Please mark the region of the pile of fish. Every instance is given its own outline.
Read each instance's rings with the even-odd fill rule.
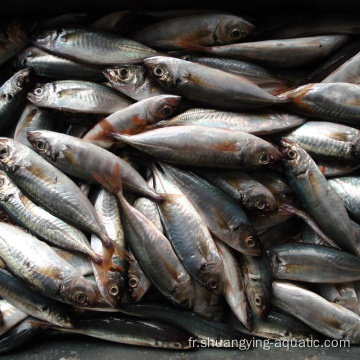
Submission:
[[[317,22],[305,21],[300,25],[287,19],[270,24],[248,16],[214,10],[186,9],[157,11],[123,10],[96,19],[96,14],[69,14],[25,23],[18,19],[2,25],[0,55],[2,85],[0,91],[0,353],[11,351],[43,332],[76,333],[119,343],[187,350],[204,341],[215,347],[235,339],[235,344],[258,337],[275,340],[342,339],[352,344],[360,344],[360,84],[360,20],[347,14],[323,15]]]

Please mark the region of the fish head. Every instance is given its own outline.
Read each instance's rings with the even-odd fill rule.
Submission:
[[[146,277],[143,273],[139,274],[138,274],[134,272],[130,274],[128,274],[128,294],[131,300],[131,302],[136,303],[141,299],[148,289],[150,285],[150,283]]]
[[[47,307],[45,311],[43,308],[43,313],[45,314],[45,318],[47,318],[48,322],[55,324],[61,327],[68,328],[73,328],[73,324],[71,319],[68,313],[63,309],[60,306],[54,305]]]
[[[263,187],[259,186],[252,186],[241,192],[241,202],[244,206],[253,211],[258,211],[262,212],[273,211],[277,210],[278,206],[276,201],[274,197],[270,191],[264,191]]]
[[[74,305],[86,307],[87,306],[91,307],[95,305],[97,301],[96,294],[91,284],[79,273],[76,273],[68,278],[63,280],[60,286],[59,290],[60,296],[65,302],[70,303]]]
[[[283,159],[282,160],[285,167],[290,171],[295,174],[300,174],[304,173],[308,167],[308,162],[309,156],[301,146],[291,141],[284,137],[280,140],[280,150],[283,155]]]
[[[50,158],[55,161],[59,155],[61,150],[61,146],[59,134],[50,131],[42,130],[44,131],[29,131],[27,134],[27,138],[30,143],[35,151],[42,156]]]
[[[18,142],[12,139],[4,137],[0,137],[0,164],[6,172],[12,172],[14,171],[23,164],[24,160],[26,160],[27,154],[30,149]]]
[[[11,79],[11,92],[16,94],[17,93],[27,89],[30,85],[32,81],[33,75],[33,70],[30,68],[26,68],[17,72]]]
[[[65,31],[62,29],[44,29],[42,30],[38,30],[31,38],[31,42],[32,40],[33,44],[41,48],[44,48],[49,50],[53,50],[54,46],[57,42],[64,42],[65,36],[64,40],[62,37],[65,35]]]
[[[261,243],[257,235],[255,230],[250,226],[240,226],[232,229],[231,239],[230,239],[232,247],[236,248],[240,252],[253,256],[260,256],[262,252],[262,248]]]
[[[351,152],[352,156],[357,157],[355,158],[360,158],[360,135],[357,135],[353,140],[351,143]]]
[[[11,181],[4,171],[0,170],[0,201],[4,202],[8,199],[16,194],[19,190],[15,184]]]
[[[159,95],[150,99],[153,100],[149,103],[148,110],[149,114],[148,118],[157,121],[167,118],[171,117],[180,105],[181,100],[181,96],[171,95]]]
[[[96,277],[96,282],[103,299],[112,307],[118,307],[124,294],[125,285],[125,281],[120,271],[118,271],[115,269],[104,269],[103,264],[99,265],[94,263],[93,266],[95,266],[97,276]]]
[[[246,292],[248,299],[250,305],[256,315],[263,319],[265,319],[270,307],[270,291],[266,287],[261,281],[251,281],[246,288]]]
[[[239,156],[241,161],[244,165],[252,168],[267,167],[273,165],[277,163],[282,159],[282,155],[275,146],[268,142],[264,140],[260,139],[249,139],[246,146],[240,145],[239,148]]]
[[[145,81],[145,70],[142,65],[131,64],[129,65],[123,65],[114,67],[106,68],[103,72],[104,76],[112,83],[125,88],[134,89],[133,92],[138,87],[142,85]]]
[[[224,295],[225,293],[226,282],[225,275],[224,265],[222,261],[218,261],[213,263],[208,262],[202,265],[200,269],[201,276],[207,289],[213,293],[220,296]]]
[[[182,281],[180,285],[176,287],[174,291],[171,295],[171,297],[174,303],[175,303],[179,306],[186,309],[192,309],[194,305],[195,299],[195,289],[193,284],[191,280],[190,279],[186,281]]]
[[[225,44],[234,43],[239,41],[248,35],[255,30],[255,26],[251,24],[251,23],[240,17],[225,15],[220,18],[218,25],[215,30],[213,36],[216,44]]]
[[[169,57],[163,56],[155,56],[143,60],[144,66],[151,76],[165,88],[174,88],[178,83],[181,79],[181,62],[186,62],[185,60],[177,59]]]
[[[38,106],[43,106],[43,104],[47,103],[52,96],[56,90],[51,84],[41,84],[39,83],[35,85],[34,89],[30,91],[27,95],[27,99],[31,101],[34,104]]]

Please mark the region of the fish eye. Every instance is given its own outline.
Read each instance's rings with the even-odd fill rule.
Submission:
[[[128,78],[130,74],[129,70],[126,68],[121,68],[120,70],[119,68],[119,73],[120,79],[124,79],[123,80]]]
[[[40,151],[41,151],[45,150],[46,144],[44,141],[40,140],[39,140],[37,141],[36,142],[36,149]]]
[[[76,294],[75,298],[75,302],[79,303],[80,304],[84,304],[88,301],[88,297],[84,293],[80,292],[81,293]]]
[[[262,298],[259,296],[255,296],[254,301],[256,305],[256,306],[260,307],[262,304]]]
[[[261,210],[265,209],[266,205],[266,202],[261,199],[259,200],[255,203],[256,208],[260,210]]]
[[[182,348],[182,344],[178,342],[174,342],[173,344],[173,348],[178,349]]]
[[[62,35],[61,37],[60,35],[59,41],[65,43],[67,40],[67,36],[66,35]]]
[[[216,280],[212,280],[208,282],[208,286],[212,289],[215,289],[219,286],[218,285]]]
[[[3,185],[4,187],[5,181],[5,179],[4,178],[0,178],[0,189]]]
[[[38,87],[34,89],[33,93],[38,96],[39,96],[43,93],[43,89],[42,87]]]
[[[245,241],[246,245],[251,248],[252,247],[256,246],[255,245],[255,241],[251,235],[250,237],[246,238]]]
[[[66,319],[61,315],[57,315],[57,318],[58,322],[63,323],[67,322],[66,321]]]
[[[139,282],[137,278],[133,277],[129,279],[128,283],[131,288],[134,288],[138,286]]]
[[[162,110],[162,114],[167,117],[168,116],[172,115],[173,111],[173,110],[170,106],[166,105],[165,105]]]
[[[267,165],[270,161],[270,157],[269,155],[265,153],[261,153],[259,157],[259,163],[263,165]]]
[[[243,32],[240,30],[236,28],[236,29],[231,30],[230,32],[230,36],[233,40],[240,39],[242,36]]]
[[[1,159],[5,159],[9,154],[9,153],[7,148],[4,148],[0,149],[0,157]]]
[[[22,87],[24,83],[24,79],[22,78],[21,78],[17,80],[16,84],[18,87]]]
[[[153,72],[155,76],[160,78],[161,77],[165,74],[165,70],[163,66],[156,66],[153,68]]]
[[[287,153],[287,157],[290,159],[295,159],[297,156],[297,152],[294,150],[290,149]]]
[[[116,285],[112,285],[109,289],[109,291],[108,289],[110,295],[115,296],[117,296],[119,293],[119,287]]]

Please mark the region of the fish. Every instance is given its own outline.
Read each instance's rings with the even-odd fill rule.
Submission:
[[[226,303],[223,296],[219,296],[208,290],[197,282],[194,282],[195,292],[195,300],[194,305],[193,312],[201,315],[218,321],[222,321],[224,316]]]
[[[254,179],[245,172],[239,171],[224,171],[219,174],[214,172],[197,170],[196,173],[215,186],[216,186],[234,200],[246,208],[252,211],[275,211],[278,207],[274,195],[264,186],[259,182]]]
[[[282,133],[282,136],[295,143],[300,145],[313,159],[337,160],[340,162],[359,162],[357,150],[359,147],[360,137],[360,133],[358,129],[343,124],[321,121],[307,121],[306,123],[295,129]]]
[[[181,190],[190,200],[206,223],[211,233],[226,244],[238,251],[254,256],[259,256],[262,251],[261,244],[254,229],[244,211],[234,202],[218,189],[201,178],[194,173],[170,166],[161,162],[161,168],[164,172]]]
[[[203,14],[195,14],[180,16],[173,18],[167,19],[151,24],[136,32],[131,34],[131,38],[154,48],[164,50],[169,50],[186,49],[188,45],[195,45],[208,46],[218,44],[226,44],[240,41],[254,30],[255,26],[241,17],[228,14],[218,13]]]
[[[275,146],[259,137],[239,131],[225,129],[213,128],[201,126],[190,126],[170,127],[161,128],[134,135],[125,135],[112,132],[113,139],[129,145],[158,159],[172,163],[190,166],[220,168],[235,169],[246,169],[266,167],[279,162],[282,156]]]
[[[0,269],[0,276],[1,280],[0,291],[1,297],[20,310],[36,318],[62,327],[69,328],[73,327],[72,321],[71,321],[68,309],[67,309],[56,302],[35,291],[28,285],[24,281],[13,276],[6,269]]]
[[[17,55],[13,62],[12,66],[17,70],[25,68],[32,68],[37,75],[45,77],[67,80],[84,80],[98,82],[96,81],[102,82],[104,79],[101,69],[87,65],[81,63],[57,56],[33,46],[27,48]]]
[[[42,107],[60,109],[64,111],[92,113],[99,114],[110,114],[123,109],[134,102],[115,90],[100,84],[92,82],[79,80],[60,80],[42,84],[37,84],[34,89],[27,94],[27,97],[34,105]]]
[[[231,347],[231,340],[249,339],[241,332],[236,330],[222,322],[211,320],[205,317],[190,311],[182,310],[170,305],[150,304],[128,304],[124,305],[119,309],[122,313],[138,317],[166,323],[172,325],[174,325],[191,333],[194,337],[189,339],[208,347]],[[243,349],[249,349],[251,345]]]
[[[12,305],[7,301],[3,299],[1,301],[0,299],[0,304],[1,320],[2,318],[0,329],[0,338],[18,324],[22,321],[28,317],[28,314],[22,311],[16,307]],[[4,269],[0,269],[1,272]]]
[[[241,131],[259,136],[281,132],[289,129],[298,127],[306,122],[306,118],[294,114],[278,111],[271,111],[264,110],[260,112],[256,111],[239,113],[227,111],[221,111],[213,109],[197,108],[193,108],[182,113],[172,118],[153,125],[150,129],[161,127],[195,125],[222,128]]]
[[[21,113],[25,106],[26,102],[26,94],[32,84],[33,78],[33,73],[31,69],[27,68],[18,71],[0,87],[0,115],[1,119],[0,124],[0,130],[6,130],[16,121],[18,117]]]
[[[224,295],[226,283],[225,270],[225,265],[208,228],[206,223],[186,195],[169,179],[154,166],[151,167],[154,178],[154,187],[156,191],[164,194],[165,199],[162,203],[157,204],[164,232],[177,255],[186,269],[192,277],[208,290],[218,295]]]
[[[360,200],[358,196],[357,188],[360,183],[360,178],[357,176],[344,176],[340,177],[337,177],[327,180],[332,189],[334,189],[341,199],[348,212],[353,219],[358,222],[360,221],[360,216],[358,204]]]
[[[0,163],[9,178],[32,200],[36,202],[54,215],[82,230],[98,235],[110,249],[113,245],[112,240],[107,238],[94,209],[90,201],[75,183],[61,171],[49,163],[34,151],[30,149],[26,146],[9,138],[0,138]]]
[[[129,263],[117,255],[115,250],[111,260],[112,264],[110,269],[107,269],[102,266],[95,263],[92,264],[97,285],[102,296],[108,304],[114,307],[118,307],[125,292],[127,277],[126,271]],[[94,194],[94,208],[97,213],[101,223],[107,233],[109,238],[113,239],[122,249],[127,249],[124,233],[121,223],[119,208],[116,197],[105,189],[101,188]],[[99,254],[103,253],[102,242],[96,235],[92,234],[91,239],[91,247]]]
[[[360,342],[359,333],[359,322],[360,316],[342,306],[331,303],[315,293],[304,288],[288,282],[277,280],[273,282],[273,293],[272,304],[277,308],[299,319],[311,328],[332,339],[344,339],[349,340],[351,344],[356,344]],[[305,303],[309,306],[304,306]]]
[[[251,335],[263,338],[286,342],[287,341],[298,342],[309,340],[321,340],[321,335],[299,320],[288,314],[272,307],[266,319],[262,319],[257,316],[253,316],[253,327],[250,333],[246,329],[233,314],[227,315],[226,322],[232,327],[248,335]]]
[[[359,97],[360,85],[341,82],[333,83],[312,83],[300,86],[282,94],[292,99],[292,102],[287,106],[294,111],[303,115],[310,116],[314,118],[337,122],[338,123],[352,124],[357,125],[359,116]]]
[[[156,201],[160,201],[162,197],[149,187],[144,179],[125,161],[107,150],[95,145],[88,141],[71,136],[43,130],[43,131],[28,132],[28,139],[32,145],[34,150],[49,162],[71,176],[93,183],[97,183],[101,185],[111,193],[115,195],[123,188],[127,191],[136,193],[150,197]],[[92,154],[90,158],[87,154]]]
[[[156,56],[147,58],[143,62],[146,69],[155,80],[163,87],[171,92],[197,102],[208,105],[231,110],[246,110],[265,107],[271,105],[288,103],[290,101],[285,95],[274,96],[261,89],[257,85],[245,78],[237,75],[230,74],[218,69],[211,68],[205,65],[165,56]]]
[[[141,213],[129,204],[120,192],[118,196],[121,211],[122,223],[127,241],[132,252],[146,276],[154,287],[155,287],[168,299],[174,304],[189,309],[193,308],[195,293],[192,280],[190,276],[178,258],[167,238],[156,228],[154,224]]]
[[[32,325],[30,321],[35,321],[36,319],[32,317],[28,317],[24,320],[5,333],[0,339],[0,354],[4,354],[20,348],[32,339],[36,337],[43,332],[42,328]]]
[[[225,244],[220,241],[215,241],[224,264],[226,282],[225,291],[225,298],[227,303],[232,311],[250,332],[252,328],[252,314],[245,289],[245,285],[243,279],[243,274],[240,265],[231,249]]]
[[[31,285],[35,289],[47,296],[66,303],[81,306],[93,306],[95,302],[95,295],[90,285],[82,275],[72,266],[56,254],[56,253],[50,246],[31,235],[18,228],[4,223],[0,223],[1,234],[0,239],[0,255],[10,271]]]
[[[243,275],[245,292],[250,306],[253,312],[262,319],[266,319],[270,309],[272,285],[272,275],[270,265],[265,251],[260,257],[256,257],[244,254],[238,254],[238,261]]]
[[[222,56],[245,60],[259,64],[263,66],[285,68],[290,68],[304,66],[321,60],[325,58],[330,54],[335,51],[342,45],[346,43],[349,39],[347,35],[320,35],[318,36],[293,38],[289,39],[266,40],[254,42],[248,42],[217,46],[207,47],[202,48],[203,52],[209,55],[216,56]]]
[[[106,149],[111,149],[115,142],[112,138],[112,133],[131,135],[142,132],[144,128],[152,124],[169,117],[176,111],[179,106],[181,101],[181,97],[170,95],[160,95],[139,101],[129,106],[122,110],[115,112],[99,122],[87,132],[83,139]],[[119,148],[119,143],[116,144]]]
[[[116,11],[105,15],[99,18],[91,24],[91,27],[114,33],[120,35],[125,35],[130,32],[135,20],[137,19],[138,15],[137,11],[129,10],[122,10],[120,11]]]
[[[360,272],[359,267],[360,261],[359,257],[340,250],[315,244],[303,243],[289,243],[278,245],[266,251],[271,267],[273,277],[277,279],[293,280],[305,282],[324,283],[341,283],[355,281],[360,279]]]
[[[69,59],[101,66],[106,66],[117,65],[118,63],[138,61],[149,57],[158,55],[159,53],[151,48],[140,43],[106,31],[90,27],[82,26],[65,26],[60,28],[46,29],[40,30],[30,38],[34,45],[44,50]]]
[[[138,262],[134,259],[133,261],[129,262],[128,267],[128,282],[127,295],[131,302],[136,303],[140,302],[140,301],[149,289],[151,285],[151,283],[142,270]]]
[[[10,179],[5,172],[0,170],[0,205],[15,222],[35,235],[49,243],[66,249],[80,252],[86,254],[96,263],[101,262],[101,258],[92,250],[86,237],[81,231],[49,213],[43,208],[38,206],[27,197]]]
[[[290,185],[293,189],[300,200],[306,207],[309,213],[328,236],[341,248],[353,254],[358,255],[359,251],[356,243],[354,230],[352,228],[348,214],[340,197],[330,185],[315,163],[302,147],[285,138],[282,139],[280,149],[284,156],[283,161],[284,170]]]
[[[190,333],[176,327],[154,321],[147,321],[135,319],[125,319],[109,317],[104,319],[99,319],[95,318],[87,320],[79,320],[74,328],[59,328],[51,326],[46,323],[34,323],[45,328],[53,328],[63,333],[87,335],[87,336],[101,339],[117,343],[168,349],[169,350],[184,350],[193,348],[188,340],[191,335]]]
[[[20,117],[17,123],[14,134],[14,140],[19,142],[31,148],[32,148],[31,144],[27,141],[27,131],[38,130],[46,130],[57,131],[58,127],[53,115],[48,109],[42,108],[36,106],[31,103],[28,103],[25,108]]]

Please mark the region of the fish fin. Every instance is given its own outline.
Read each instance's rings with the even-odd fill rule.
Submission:
[[[67,161],[75,168],[80,172],[81,172],[81,168],[79,163],[76,160],[72,152],[70,150],[69,152],[67,148],[66,149],[62,149],[62,152]]]
[[[323,175],[325,174],[326,168],[324,165],[320,165],[322,166],[318,166],[320,170]]]
[[[115,195],[120,192],[121,194],[122,192],[122,185],[121,172],[119,164],[116,164],[114,168],[111,176],[108,176],[104,173],[102,177],[100,174],[93,172],[92,175],[95,180],[99,183],[107,190],[111,193]]]
[[[109,136],[114,140],[127,144],[131,145],[131,139],[130,141],[131,136],[118,133],[117,133],[113,131],[109,131]],[[108,132],[106,131],[105,131],[103,132]]]
[[[211,47],[207,47],[202,45],[197,44],[193,42],[189,42],[185,40],[179,40],[174,43],[177,45],[188,51],[197,52],[207,52],[211,50]]]
[[[27,322],[31,325],[36,327],[45,329],[49,328],[60,329],[61,327],[54,324],[48,322],[35,319],[33,320],[28,320]]]
[[[112,241],[112,243],[114,246],[114,250],[117,256],[123,260],[131,262],[134,262],[135,260],[134,255],[118,244],[114,241]],[[124,269],[123,270],[124,272]]]

